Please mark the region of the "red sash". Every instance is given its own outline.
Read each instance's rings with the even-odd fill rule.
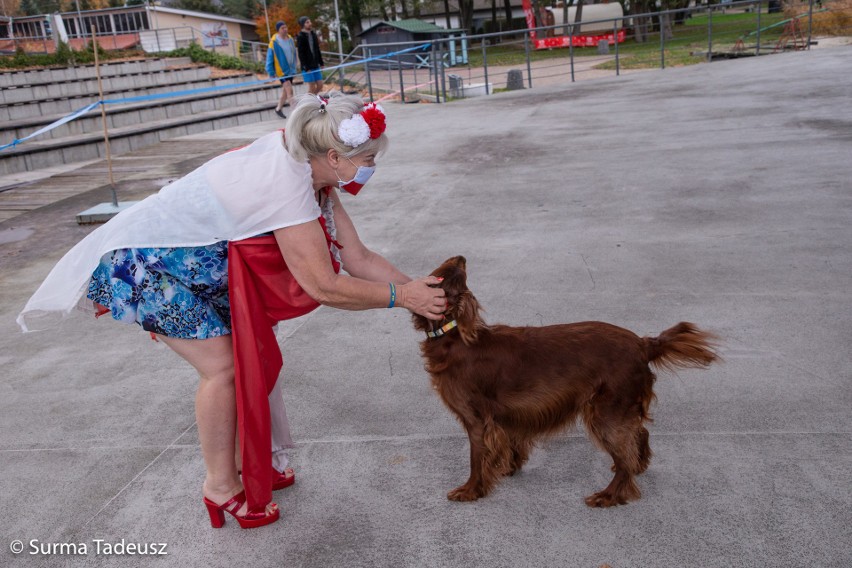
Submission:
[[[272,328],[277,322],[301,316],[310,312],[320,306],[298,284],[285,263],[274,236],[262,236],[228,243],[229,300],[231,309],[238,430],[242,460],[242,478],[246,493],[249,512],[263,511],[272,498],[271,431],[268,395],[277,380],[283,364],[283,358]],[[330,247],[333,242],[326,229],[324,219],[319,217]],[[339,272],[340,265],[329,251],[335,272]]]

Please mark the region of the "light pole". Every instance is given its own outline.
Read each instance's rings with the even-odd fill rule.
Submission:
[[[339,64],[342,65],[343,63],[342,40],[341,31],[341,24],[339,15],[338,0],[334,0],[334,4],[336,20],[336,25],[337,39],[339,58]],[[343,68],[340,68],[341,81],[343,80],[344,76]],[[341,91],[343,90],[343,86],[342,81],[341,84]]]
[[[268,38],[271,42],[272,38],[271,33],[271,29],[268,16],[267,5],[266,0],[263,0],[263,5],[266,24],[268,34]]]
[[[77,11],[78,18],[77,22],[75,26],[76,36],[81,37],[82,35],[82,23],[83,25],[79,1],[80,0],[75,0]]]

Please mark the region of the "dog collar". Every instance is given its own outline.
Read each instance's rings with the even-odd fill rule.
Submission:
[[[433,331],[427,331],[426,333],[429,338],[436,338],[444,335],[444,334],[457,327],[457,323],[456,320],[452,320],[438,329]]]

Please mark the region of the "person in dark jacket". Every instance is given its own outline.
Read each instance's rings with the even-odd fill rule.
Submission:
[[[317,35],[312,29],[312,23],[309,17],[305,16],[301,16],[298,20],[301,29],[296,39],[298,55],[301,64],[303,79],[307,85],[310,93],[317,94],[321,92],[323,87],[323,78],[321,70],[324,65]]]

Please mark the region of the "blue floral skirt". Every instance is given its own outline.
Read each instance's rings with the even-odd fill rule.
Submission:
[[[228,293],[227,240],[210,245],[197,247],[119,249],[104,255],[91,277],[87,297],[109,309],[113,318],[122,322],[137,323],[147,331],[171,337],[191,339],[204,339],[230,334],[231,319]]]

